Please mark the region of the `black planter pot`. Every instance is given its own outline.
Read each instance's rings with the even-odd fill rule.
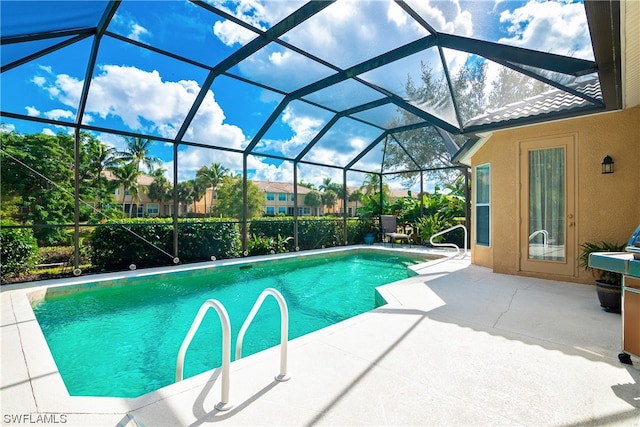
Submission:
[[[617,284],[610,284],[602,281],[596,280],[596,289],[600,304],[603,309],[608,312],[620,312],[621,306],[621,286]]]

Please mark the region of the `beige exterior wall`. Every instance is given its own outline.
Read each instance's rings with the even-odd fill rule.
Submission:
[[[499,273],[526,275],[588,283],[592,281],[591,274],[578,266],[576,259],[573,275],[560,277],[545,273],[526,273],[521,271],[519,253],[520,194],[519,147],[521,142],[537,139],[552,139],[557,136],[572,135],[575,139],[575,194],[568,194],[575,202],[575,241],[570,242],[577,257],[579,253],[578,246],[585,242],[601,241],[626,242],[640,222],[640,106],[627,110],[495,132],[471,158],[472,168],[488,162],[491,166],[491,247],[475,245],[475,230],[472,225],[472,262],[490,268]],[[611,174],[601,174],[601,162],[606,155],[610,155],[615,163],[615,172]]]

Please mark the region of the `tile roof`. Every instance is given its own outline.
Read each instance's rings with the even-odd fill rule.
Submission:
[[[510,104],[490,112],[484,115],[475,117],[466,122],[464,127],[479,126],[497,123],[515,119],[519,119],[544,114],[573,110],[582,107],[594,106],[594,104],[585,99],[559,89],[555,88],[538,95],[534,96],[518,102]],[[602,99],[599,79],[594,78],[572,85],[567,86],[595,99]]]
[[[293,194],[294,190],[292,183],[278,182],[264,181],[260,181],[252,180],[252,183],[256,185],[260,190],[264,192],[281,193]],[[313,190],[298,184],[297,190],[297,194],[306,194]]]

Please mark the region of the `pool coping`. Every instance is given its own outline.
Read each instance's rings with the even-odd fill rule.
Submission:
[[[264,262],[272,262],[304,256],[349,252],[373,251],[435,256],[440,258],[408,267],[411,276],[419,275],[433,265],[457,256],[452,251],[417,248],[359,245],[310,251],[225,260],[220,260],[201,263],[78,277],[66,279],[55,279],[11,285],[3,285],[0,289],[3,307],[2,314],[3,342],[7,332],[5,328],[15,326],[23,358],[22,365],[27,377],[18,386],[29,386],[30,390],[22,390],[23,394],[31,396],[31,412],[48,413],[121,415],[202,386],[211,379],[219,368],[210,370],[135,398],[87,396],[70,396],[67,390],[32,309],[32,304],[45,296],[47,289],[71,287],[82,289],[82,284],[123,280],[130,277],[142,277],[178,271],[195,271],[225,266],[236,266]],[[393,288],[402,285],[405,279],[380,286],[376,290],[388,305],[399,305],[400,301],[392,292]],[[357,320],[362,314],[292,340],[310,339],[345,326]],[[233,370],[242,369],[243,364],[250,364],[255,357],[259,357],[261,352],[232,362]],[[8,297],[13,318],[7,319],[5,307]],[[3,371],[3,390],[5,380]]]

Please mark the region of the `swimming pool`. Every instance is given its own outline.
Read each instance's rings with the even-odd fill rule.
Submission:
[[[81,292],[50,289],[43,300],[34,304],[34,311],[70,395],[135,397],[172,383],[178,349],[199,307],[206,299],[215,298],[225,305],[231,319],[233,344],[239,328],[261,291],[271,286],[283,294],[289,308],[289,339],[295,338],[370,310],[376,307],[375,287],[408,277],[407,266],[426,259],[392,254],[358,252],[342,255],[297,257],[272,263],[249,264],[128,279],[119,283],[84,284]],[[221,365],[221,328],[216,315],[206,316],[191,345],[185,359],[185,378]],[[274,299],[267,299],[244,339],[243,355],[248,355],[275,345],[279,342],[279,311]]]

